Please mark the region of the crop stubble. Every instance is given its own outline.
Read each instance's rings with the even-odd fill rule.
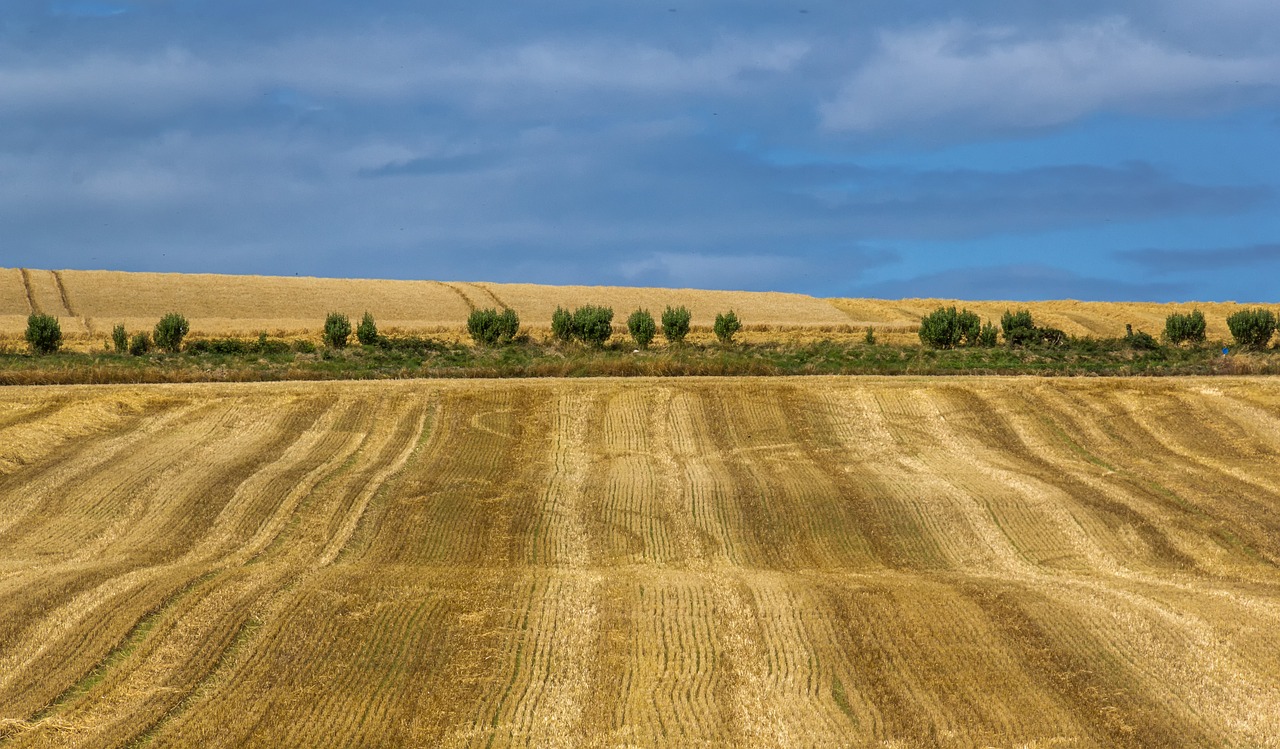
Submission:
[[[1280,479],[1280,384],[1270,380],[835,379],[815,378],[297,384],[5,389],[0,404],[0,746],[317,745],[573,746],[748,745],[1051,746],[1277,745],[1280,728],[1280,657],[1273,634],[1280,619]]]

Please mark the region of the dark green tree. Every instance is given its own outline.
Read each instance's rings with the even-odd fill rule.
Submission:
[[[50,315],[38,313],[33,313],[28,318],[25,334],[25,338],[33,353],[40,354],[51,354],[57,352],[61,346],[63,338],[58,319]]]
[[[472,338],[477,344],[488,346],[508,343],[518,334],[519,324],[518,316],[514,310],[508,308],[500,312],[493,308],[472,310],[468,319],[468,331]]]
[[[613,312],[612,308],[600,306],[588,305],[574,310],[572,318],[573,336],[582,342],[598,346],[603,345],[612,336],[612,326]]]
[[[723,344],[727,344],[732,343],[734,336],[741,330],[742,324],[732,309],[727,312],[717,315],[714,321],[713,328],[718,340]]]
[[[572,312],[559,306],[558,305],[552,316],[551,327],[553,336],[560,341],[568,342],[574,338],[573,317]]]
[[[341,349],[346,347],[348,339],[353,331],[348,317],[344,314],[337,312],[330,312],[326,318],[323,330],[323,340],[326,345],[333,348]]]
[[[1173,344],[1180,344],[1185,342],[1198,343],[1204,342],[1206,338],[1206,321],[1202,313],[1197,309],[1188,314],[1176,313],[1169,314],[1166,319],[1164,336],[1167,341]]]
[[[1227,318],[1228,327],[1237,344],[1246,349],[1262,349],[1268,344],[1276,329],[1277,323],[1276,315],[1269,310],[1261,308],[1250,308],[1234,313]]]
[[[691,313],[684,305],[673,308],[668,305],[664,310],[661,317],[663,335],[671,343],[682,343],[689,332],[691,321]]]
[[[356,336],[361,345],[372,346],[378,343],[379,335],[375,321],[370,312],[365,311],[361,321],[356,330]]]
[[[154,342],[157,348],[175,354],[181,350],[183,340],[189,331],[189,325],[187,319],[179,313],[172,312],[165,315],[156,325],[154,331]]]
[[[115,353],[119,354],[123,354],[127,353],[129,345],[129,338],[124,324],[118,324],[113,328],[112,335],[112,342]]]
[[[657,333],[657,327],[653,316],[646,309],[638,309],[629,316],[627,323],[628,329],[633,339],[640,348],[648,348]]]
[[[1002,316],[1001,325],[1003,336],[1006,343],[1011,346],[1019,346],[1038,342],[1041,338],[1029,310],[1020,310],[1013,312],[1007,310]]]

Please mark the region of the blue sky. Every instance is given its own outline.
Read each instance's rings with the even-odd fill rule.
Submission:
[[[1269,0],[879,2],[542,2],[536,3],[159,0],[7,0],[0,16],[0,266],[678,286],[795,291],[824,296],[1279,301],[1280,260],[1280,3]]]

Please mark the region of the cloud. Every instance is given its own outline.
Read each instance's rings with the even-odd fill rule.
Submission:
[[[379,166],[357,170],[358,176],[371,178],[405,176],[447,175],[476,170],[496,163],[497,159],[491,154],[463,154],[447,156],[417,157],[404,160],[388,162]]]
[[[227,45],[202,48],[179,44],[127,52],[115,49],[13,58],[0,66],[0,97],[7,113],[80,113],[112,118],[168,116],[202,106],[243,108],[256,105],[264,97],[278,102],[282,91],[293,97],[358,104],[384,102],[400,106],[417,100],[486,110],[537,107],[545,117],[549,105],[591,93],[635,96],[747,94],[745,82],[752,74],[786,72],[805,56],[809,46],[795,41],[720,38],[691,51],[677,51],[654,44],[594,39],[543,41],[486,45],[452,37],[430,28],[389,31],[378,29],[342,34],[318,33],[245,48]]]
[[[895,263],[899,258],[895,252],[854,247],[833,249],[811,249],[805,253],[771,254],[721,254],[694,252],[654,252],[619,261],[612,275],[615,282],[627,285],[742,290],[781,290],[789,288],[814,288],[831,286],[833,276],[843,285],[856,280],[869,270]]]
[[[1266,186],[1217,186],[1192,184],[1177,180],[1149,165],[1135,162],[1118,168],[1083,165],[1048,166],[1015,171],[953,170],[908,171],[888,169],[855,171],[850,178],[815,191],[815,197],[828,205],[831,211],[857,219],[857,225],[865,235],[909,238],[962,238],[998,234],[1032,232],[1103,222],[1123,223],[1187,214],[1213,215],[1239,213],[1258,206],[1272,195]]]
[[[1203,273],[1229,269],[1249,268],[1261,271],[1265,268],[1272,273],[1280,263],[1280,244],[1261,244],[1252,246],[1209,249],[1178,250],[1149,248],[1119,251],[1113,254],[1117,259],[1140,266],[1147,273],[1164,276],[1185,273]]]
[[[891,131],[903,128],[973,134],[1061,125],[1098,111],[1151,112],[1209,95],[1251,87],[1275,88],[1280,80],[1280,54],[1225,57],[1170,48],[1134,31],[1125,21],[1112,19],[1089,24],[1066,26],[1049,36],[1029,36],[1010,28],[978,27],[956,22],[908,31],[882,33],[878,52],[845,83],[837,94],[820,105],[821,123],[826,130],[859,133]]]
[[[1192,285],[1184,283],[1134,283],[1108,278],[1083,275],[1068,269],[1036,263],[977,267],[969,267],[864,285],[855,289],[856,295],[877,298],[927,298],[1024,301],[1070,299],[1085,301],[1169,301],[1192,292]]]
[[[69,2],[56,2],[51,7],[51,13],[56,16],[79,18],[106,18],[121,15],[130,12],[130,7],[88,0],[80,0]]]

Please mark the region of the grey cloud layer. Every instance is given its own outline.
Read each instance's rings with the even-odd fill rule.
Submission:
[[[946,143],[1009,129],[1063,125],[1097,111],[1185,111],[1237,95],[1267,100],[1280,73],[1264,20],[1278,18],[1270,5],[1235,0],[1211,20],[1191,2],[1133,2],[1120,22],[1114,4],[1091,0],[1047,11],[1009,0],[984,0],[966,6],[970,21],[951,21],[954,6],[940,4],[924,13],[890,2],[811,4],[808,15],[767,2],[707,2],[680,8],[552,2],[502,13],[471,3],[315,3],[306,7],[240,1],[50,6],[22,0],[0,22],[0,229],[8,243],[0,264],[347,275],[356,256],[363,274],[599,283],[610,282],[811,290],[892,268],[908,275],[928,262],[898,244],[1013,235],[1189,216],[1240,215],[1273,200],[1272,187],[1224,179],[1205,185],[1158,164],[1080,164],[1048,158],[1038,167],[939,168],[861,167],[859,145],[918,135]],[[1070,289],[1100,281],[1090,274],[1019,276],[1010,270],[1004,281]],[[817,165],[779,166],[768,152],[792,148],[821,155]],[[1256,28],[1256,34],[1218,57],[1220,42]],[[1173,288],[1119,286],[1115,293],[1162,293]]]

